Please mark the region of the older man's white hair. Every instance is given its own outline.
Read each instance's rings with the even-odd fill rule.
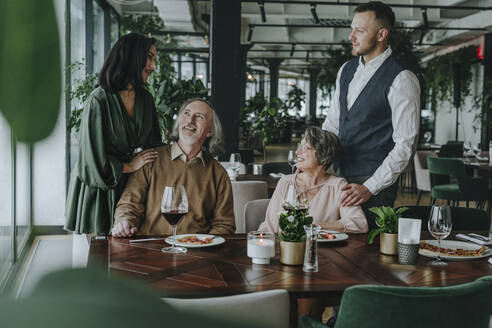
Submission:
[[[202,102],[206,104],[210,107],[212,114],[212,136],[208,138],[203,144],[202,149],[210,153],[212,157],[218,156],[225,152],[224,142],[222,128],[220,120],[214,109],[213,105],[208,101],[204,99],[198,98],[193,98],[186,101],[179,109],[177,118],[174,122],[171,135],[171,139],[175,141],[179,140],[179,129],[178,127],[179,117],[187,106],[193,102],[198,101]]]

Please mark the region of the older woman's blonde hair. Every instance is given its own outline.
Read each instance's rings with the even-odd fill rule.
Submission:
[[[342,145],[338,137],[334,133],[327,131],[323,130],[318,127],[311,126],[305,129],[305,137],[307,142],[313,147],[318,164],[323,165],[326,169],[330,167],[333,163],[341,158],[343,151]]]
[[[225,147],[221,123],[219,118],[214,109],[214,106],[208,101],[204,99],[200,98],[192,98],[183,103],[178,112],[177,117],[173,125],[171,136],[171,140],[177,141],[179,138],[179,134],[178,125],[179,117],[187,106],[192,103],[196,101],[202,102],[206,104],[210,107],[212,114],[212,136],[208,138],[202,146],[202,150],[206,151],[213,157],[221,155],[224,151]]]

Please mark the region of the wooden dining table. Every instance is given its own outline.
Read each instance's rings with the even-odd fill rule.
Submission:
[[[485,258],[470,260],[448,261],[448,265],[443,267],[430,266],[431,258],[419,256],[415,265],[399,265],[397,256],[380,255],[377,239],[373,245],[367,245],[367,234],[351,235],[344,241],[318,243],[318,255],[319,271],[315,273],[305,273],[301,266],[290,266],[281,264],[279,258],[280,247],[277,243],[275,256],[268,265],[252,264],[251,258],[247,257],[247,238],[245,234],[223,235],[225,243],[213,247],[189,248],[186,254],[173,255],[161,252],[161,248],[168,245],[162,240],[155,240],[136,243],[130,243],[130,239],[96,236],[91,239],[88,266],[103,266],[110,277],[126,277],[142,281],[156,290],[164,297],[193,298],[222,296],[275,289],[287,289],[291,299],[291,319],[293,323],[297,314],[297,298],[314,298],[322,300],[327,305],[339,305],[344,290],[352,285],[367,284],[402,286],[448,286],[469,282],[486,275],[492,275],[492,266]],[[422,239],[432,239],[427,232],[422,232]]]

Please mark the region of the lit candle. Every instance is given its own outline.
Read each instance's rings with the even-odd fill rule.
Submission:
[[[247,250],[247,255],[252,258],[252,262],[255,264],[270,264],[270,258],[275,256],[275,243],[273,239],[274,235],[270,233],[259,233],[251,235],[251,232],[248,237]]]

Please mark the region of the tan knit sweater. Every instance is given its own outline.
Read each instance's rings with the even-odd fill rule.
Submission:
[[[232,188],[230,180],[224,168],[215,160],[207,156],[197,156],[186,163],[181,156],[176,156],[176,152],[181,151],[175,143],[173,146],[164,146],[156,149],[159,155],[156,161],[145,166],[131,175],[115,211],[115,224],[127,219],[133,222],[138,228],[137,234],[162,234],[167,235],[172,233],[172,227],[161,215],[160,208],[162,196],[165,186],[174,186],[178,184],[184,184],[189,204],[189,210],[177,227],[177,233],[200,233],[223,234],[234,233],[235,229]],[[173,148],[173,155],[170,154]]]

